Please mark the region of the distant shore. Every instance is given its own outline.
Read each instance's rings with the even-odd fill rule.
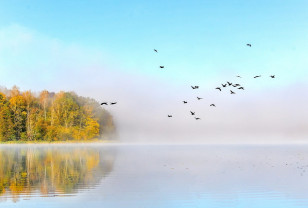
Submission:
[[[111,140],[93,139],[89,140],[76,140],[58,141],[12,141],[0,142],[0,145],[5,144],[74,144],[91,143],[114,143],[117,141]]]

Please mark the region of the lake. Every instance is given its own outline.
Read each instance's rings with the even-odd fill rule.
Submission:
[[[308,207],[308,145],[145,145],[132,145],[95,144],[75,145],[54,144],[56,145],[0,145],[0,207],[13,207],[34,208],[39,207],[110,208],[216,208],[271,208]]]

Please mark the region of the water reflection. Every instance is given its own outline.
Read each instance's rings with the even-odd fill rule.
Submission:
[[[22,195],[34,196],[36,195],[45,196],[74,195],[78,190],[91,188],[98,184],[101,178],[112,172],[113,164],[115,159],[114,155],[114,151],[110,150],[100,149],[92,147],[59,147],[59,145],[50,147],[10,147],[0,148],[0,198],[12,197],[15,202]]]
[[[133,208],[137,207],[152,208],[201,208],[205,207],[222,208],[282,208],[291,208],[308,207],[308,146],[287,145],[273,146],[254,146],[232,145],[228,146],[198,145],[153,145],[104,145],[95,147],[88,147],[16,148],[7,147],[0,149],[0,182],[1,186],[0,207],[21,207],[25,208],[44,207],[67,207],[82,208],[86,207],[97,208],[103,207],[122,208]],[[56,197],[69,195],[74,197]]]

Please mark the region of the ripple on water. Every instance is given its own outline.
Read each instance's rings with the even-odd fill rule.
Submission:
[[[0,147],[0,206],[41,207],[63,207],[67,206],[82,207],[88,206],[95,207],[156,207],[248,207],[252,208],[257,207],[308,207],[308,178],[306,172],[308,165],[308,146],[232,146],[196,145],[182,146],[162,145],[148,146],[144,145],[98,146],[71,146],[62,147],[58,146],[45,147],[25,146],[14,148]]]

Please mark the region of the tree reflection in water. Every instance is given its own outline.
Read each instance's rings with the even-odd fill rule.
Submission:
[[[8,196],[13,197],[14,201],[18,199],[20,195],[27,195],[31,196],[39,193],[40,196],[51,196],[76,193],[80,189],[88,189],[99,183],[100,179],[109,174],[112,170],[115,157],[114,151],[110,149],[98,148],[88,146],[84,147],[65,147],[54,146],[50,147],[14,147],[0,148],[0,197]]]

